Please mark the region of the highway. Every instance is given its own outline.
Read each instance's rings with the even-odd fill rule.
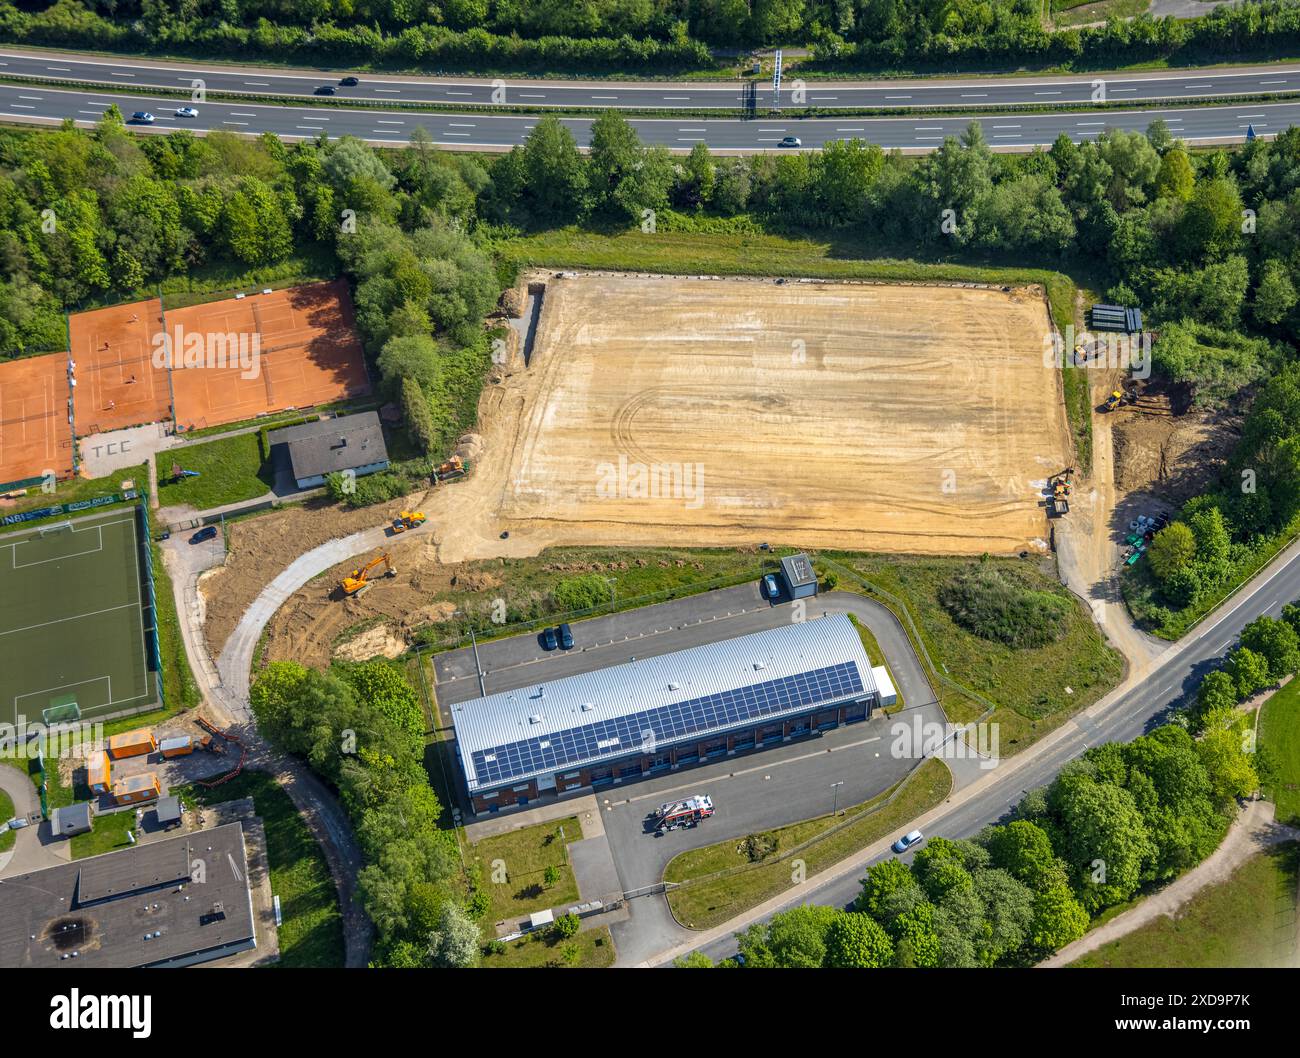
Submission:
[[[165,89],[189,91],[200,80],[208,92],[307,98],[324,86],[335,86],[338,99],[463,106],[503,105],[530,108],[734,109],[748,106],[747,90],[754,84],[753,104],[764,109],[774,104],[770,80],[719,82],[526,81],[359,74],[357,86],[342,86],[339,81],[349,72],[160,62],[13,50],[0,52],[0,75],[115,86],[136,90]],[[1286,65],[1140,73],[1098,73],[1066,77],[1001,77],[860,82],[811,81],[802,88],[802,99],[796,97],[800,83],[788,78],[782,86],[781,105],[831,109],[922,108],[968,109],[1013,105],[1089,104],[1096,101],[1099,84],[1107,101],[1124,103],[1173,102],[1247,95],[1262,96],[1300,92],[1300,66]]]
[[[156,114],[156,125],[135,127],[163,133],[182,126],[201,133],[217,129],[252,134],[270,132],[287,140],[350,135],[379,146],[405,144],[416,127],[424,127],[437,144],[460,149],[503,150],[522,142],[537,122],[537,116],[360,108],[204,102],[196,118],[176,118],[175,111],[185,101],[137,92],[57,89],[3,84],[0,88],[0,114],[7,120],[50,125],[69,119],[86,126],[95,123],[112,102],[128,117],[137,110]],[[815,149],[832,140],[858,138],[883,146],[921,152],[936,149],[946,136],[959,134],[972,119],[970,114],[953,117],[774,119],[633,118],[630,122],[644,143],[686,152],[698,141],[725,153],[755,153],[776,149],[783,136],[798,136],[804,148]],[[1165,120],[1174,135],[1192,143],[1241,142],[1251,124],[1260,136],[1270,136],[1300,121],[1300,101],[1037,114],[1007,113],[981,117],[988,142],[997,148],[1016,149],[1050,145],[1063,130],[1076,142],[1100,135],[1108,127],[1142,131],[1157,118]],[[580,146],[587,146],[592,122],[589,118],[562,118]]]
[[[999,767],[984,781],[970,788],[974,795],[938,812],[923,828],[927,835],[966,839],[1002,817],[1026,792],[1049,783],[1067,762],[1078,757],[1088,747],[1111,741],[1129,741],[1157,725],[1170,708],[1197,686],[1201,678],[1236,640],[1243,626],[1262,614],[1277,617],[1282,606],[1300,597],[1300,544],[1296,544],[1188,636],[1170,647],[1138,685],[1123,691],[1069,722],[1065,735],[1035,756],[1033,747],[1025,752],[1031,755],[1021,768]],[[783,907],[811,904],[845,906],[858,895],[860,868],[830,882],[795,893]],[[704,944],[701,949],[717,961],[736,953],[735,941],[729,935]]]

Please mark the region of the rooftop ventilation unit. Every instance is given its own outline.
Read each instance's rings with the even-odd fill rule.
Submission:
[[[532,724],[538,724],[542,722],[543,718],[543,714],[531,714],[528,721]]]

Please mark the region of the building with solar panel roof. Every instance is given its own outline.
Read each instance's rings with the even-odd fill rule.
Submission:
[[[481,814],[584,788],[599,788],[799,738],[868,718],[875,707],[893,705],[897,696],[884,665],[873,666],[849,617],[837,614],[470,700],[451,707],[458,756],[474,811]]]

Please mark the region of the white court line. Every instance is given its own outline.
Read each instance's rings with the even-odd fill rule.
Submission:
[[[88,613],[80,614],[24,627],[0,631],[0,636],[4,636],[51,626],[57,624],[80,620],[88,617],[92,617],[127,609],[141,610],[141,604],[133,602]]]

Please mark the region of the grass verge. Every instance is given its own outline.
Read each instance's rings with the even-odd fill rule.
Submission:
[[[148,463],[121,469],[105,476],[91,479],[76,477],[56,482],[53,492],[43,492],[38,488],[28,489],[27,494],[11,501],[0,502],[0,517],[41,508],[77,502],[121,492],[123,483],[130,480],[136,489],[145,490],[148,486]],[[16,531],[28,528],[37,523],[33,521],[0,527],[0,532]],[[121,503],[94,509],[98,512],[126,505]],[[135,504],[135,499],[126,503]]]
[[[1250,857],[1228,879],[1199,891],[1175,918],[1162,917],[1072,962],[1073,967],[1228,968],[1292,965],[1296,954],[1296,896],[1300,870],[1300,843],[1290,842]]]
[[[486,940],[495,935],[491,927],[498,922],[519,918],[535,911],[578,903],[579,892],[567,855],[566,843],[581,839],[581,827],[576,815],[492,836],[470,845],[466,855],[466,868],[480,879],[479,886],[489,897],[488,910],[484,918]],[[547,882],[547,870],[554,870],[553,881]]]
[[[3,825],[14,816],[15,810],[14,802],[4,790],[0,790],[0,827],[4,827],[0,831],[0,854],[9,851],[14,845],[16,841],[16,832]]]
[[[1300,678],[1296,678],[1276,693],[1264,704],[1260,718],[1260,744],[1267,754],[1271,772],[1265,792],[1275,805],[1277,822],[1300,825]]]
[[[608,927],[601,926],[582,931],[570,940],[558,940],[544,932],[534,933],[507,943],[504,951],[485,953],[479,965],[483,968],[526,968],[530,967],[595,969],[611,966],[617,957]]]
[[[808,878],[871,845],[940,803],[951,790],[951,775],[940,760],[926,760],[905,780],[869,801],[844,811],[838,818],[828,815],[780,828],[761,836],[772,842],[768,856],[752,864],[742,839],[734,838],[678,855],[666,866],[664,879],[678,885],[666,895],[676,920],[688,928],[703,930],[716,926],[791,888],[791,869],[786,857],[797,848]]]
[[[884,712],[891,714],[902,710],[905,705],[905,700],[884,653],[874,635],[855,615],[849,614],[849,619],[856,629],[869,658],[874,662],[879,658],[879,664],[884,665],[896,690],[897,700],[895,705],[887,708]]]

